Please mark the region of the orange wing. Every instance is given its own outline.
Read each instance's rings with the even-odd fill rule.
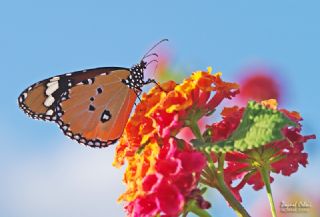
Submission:
[[[105,147],[116,142],[122,134],[128,119],[137,96],[134,90],[130,88],[122,82],[123,79],[127,79],[130,74],[130,71],[125,69],[119,69],[107,73],[103,73],[91,79],[84,80],[68,90],[66,95],[62,99],[57,108],[57,122],[65,134],[71,138],[76,140],[80,143],[94,147]]]
[[[114,70],[127,70],[126,68],[114,67],[99,67],[101,68],[96,68],[79,71],[74,72],[55,76],[41,81],[34,84],[27,88],[22,92],[18,98],[18,103],[21,109],[28,115],[33,118],[43,120],[56,121],[56,107],[57,105],[63,97],[63,94],[67,92],[68,89],[74,86],[80,82],[92,78],[101,74],[107,74]]]

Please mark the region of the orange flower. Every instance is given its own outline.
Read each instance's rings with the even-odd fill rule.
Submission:
[[[211,74],[211,68],[208,68],[208,72],[200,71],[194,73],[181,84],[177,84],[172,81],[161,84],[161,88],[156,86],[150,90],[148,94],[144,93],[140,102],[137,106],[135,112],[128,122],[119,144],[116,148],[116,153],[114,162],[114,166],[118,167],[122,166],[126,161],[128,165],[124,177],[124,182],[127,186],[127,191],[118,199],[129,202],[144,194],[141,186],[143,178],[147,175],[153,173],[158,155],[164,142],[177,135],[182,128],[185,127],[185,120],[192,118],[196,112],[201,114],[199,118],[211,111],[225,98],[230,98],[238,93],[238,84],[225,82],[221,80],[221,73]],[[214,92],[213,96],[210,98],[212,92]]]

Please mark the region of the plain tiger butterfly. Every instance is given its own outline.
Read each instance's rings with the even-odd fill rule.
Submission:
[[[157,60],[153,60],[148,63],[144,59],[151,56],[157,56],[157,53],[150,53],[155,47],[168,39],[163,39],[151,48],[144,56],[139,63],[130,68],[120,67],[102,67],[73,72],[55,76],[38,82],[25,89],[18,98],[19,107],[29,116],[35,119],[50,121],[57,123],[65,135],[75,140],[80,143],[93,147],[106,147],[114,143],[121,137],[133,107],[137,98],[141,92],[144,85],[151,83],[157,84],[154,79],[144,80],[144,71],[148,64]]]

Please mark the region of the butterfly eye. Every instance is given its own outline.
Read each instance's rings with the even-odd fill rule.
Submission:
[[[140,67],[143,69],[146,69],[147,63],[146,62],[142,60],[140,63]]]

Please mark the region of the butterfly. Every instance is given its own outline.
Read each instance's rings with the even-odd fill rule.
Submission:
[[[106,147],[116,142],[121,137],[133,107],[137,98],[140,94],[144,85],[151,83],[158,83],[153,79],[144,80],[144,72],[148,64],[157,60],[153,60],[148,63],[144,60],[148,57],[158,55],[150,51],[167,39],[163,39],[151,48],[144,56],[139,63],[130,68],[120,67],[103,67],[84,70],[58,75],[38,82],[30,86],[23,91],[18,98],[19,107],[29,116],[33,118],[57,123],[64,134],[82,144],[93,147]]]

